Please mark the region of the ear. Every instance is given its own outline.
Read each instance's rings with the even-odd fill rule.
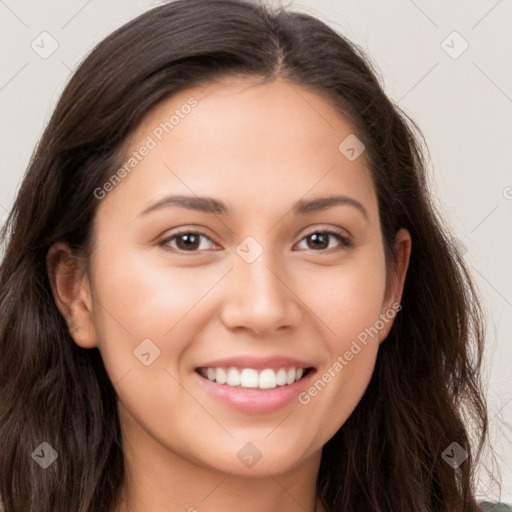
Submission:
[[[383,303],[381,316],[384,326],[379,333],[379,342],[382,342],[389,334],[395,318],[398,313],[407,271],[409,263],[412,245],[412,241],[409,231],[405,229],[400,229],[396,235],[394,245],[394,252],[395,262],[391,267],[388,273],[386,283],[386,289]]]
[[[97,338],[93,318],[93,305],[90,286],[83,261],[73,253],[67,244],[63,242],[57,242],[48,251],[46,260],[48,273],[55,302],[58,308],[66,320],[71,334],[76,344],[83,348],[92,348],[97,346]]]

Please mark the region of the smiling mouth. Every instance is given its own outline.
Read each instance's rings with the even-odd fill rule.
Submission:
[[[217,367],[200,367],[195,370],[198,374],[207,379],[218,384],[241,389],[258,389],[267,390],[289,386],[302,379],[312,371],[315,371],[313,367],[304,368],[298,367],[276,368],[278,369],[269,368],[258,370],[251,368],[241,368],[231,367],[227,368]]]

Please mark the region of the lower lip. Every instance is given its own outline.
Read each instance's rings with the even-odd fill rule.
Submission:
[[[219,384],[204,377],[195,372],[197,377],[208,393],[223,403],[242,411],[254,413],[266,413],[275,411],[284,407],[295,400],[298,394],[306,388],[311,378],[314,374],[316,370],[310,370],[307,375],[293,384],[266,390],[237,388],[223,384]]]

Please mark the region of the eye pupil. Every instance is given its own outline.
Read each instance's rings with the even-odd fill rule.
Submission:
[[[197,234],[189,233],[184,233],[186,234],[182,234],[177,237],[177,246],[181,249],[195,249],[198,247],[199,243],[199,237]],[[185,244],[180,244],[180,240],[181,241],[185,240]]]
[[[321,239],[323,239],[323,244],[321,241],[320,245],[317,244],[312,247],[314,248],[318,248],[320,247],[322,249],[328,247],[329,243],[328,241],[329,235],[325,233],[315,233],[311,235],[308,238],[313,241],[317,241],[317,242]]]

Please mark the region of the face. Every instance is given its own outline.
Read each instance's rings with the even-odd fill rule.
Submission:
[[[77,330],[74,341],[84,348],[98,347],[119,398],[120,419],[132,445],[157,447],[162,458],[185,460],[199,467],[254,476],[280,472],[319,461],[321,448],[345,422],[362,397],[372,374],[379,346],[390,329],[400,297],[409,253],[407,235],[400,231],[396,248],[401,271],[396,278],[387,273],[376,196],[364,152],[359,156],[353,128],[323,96],[280,80],[262,85],[243,78],[226,78],[204,87],[191,88],[173,96],[150,111],[130,141],[125,170],[95,193],[100,198],[95,223],[95,241],[90,273],[81,282],[80,304],[71,307]]]

